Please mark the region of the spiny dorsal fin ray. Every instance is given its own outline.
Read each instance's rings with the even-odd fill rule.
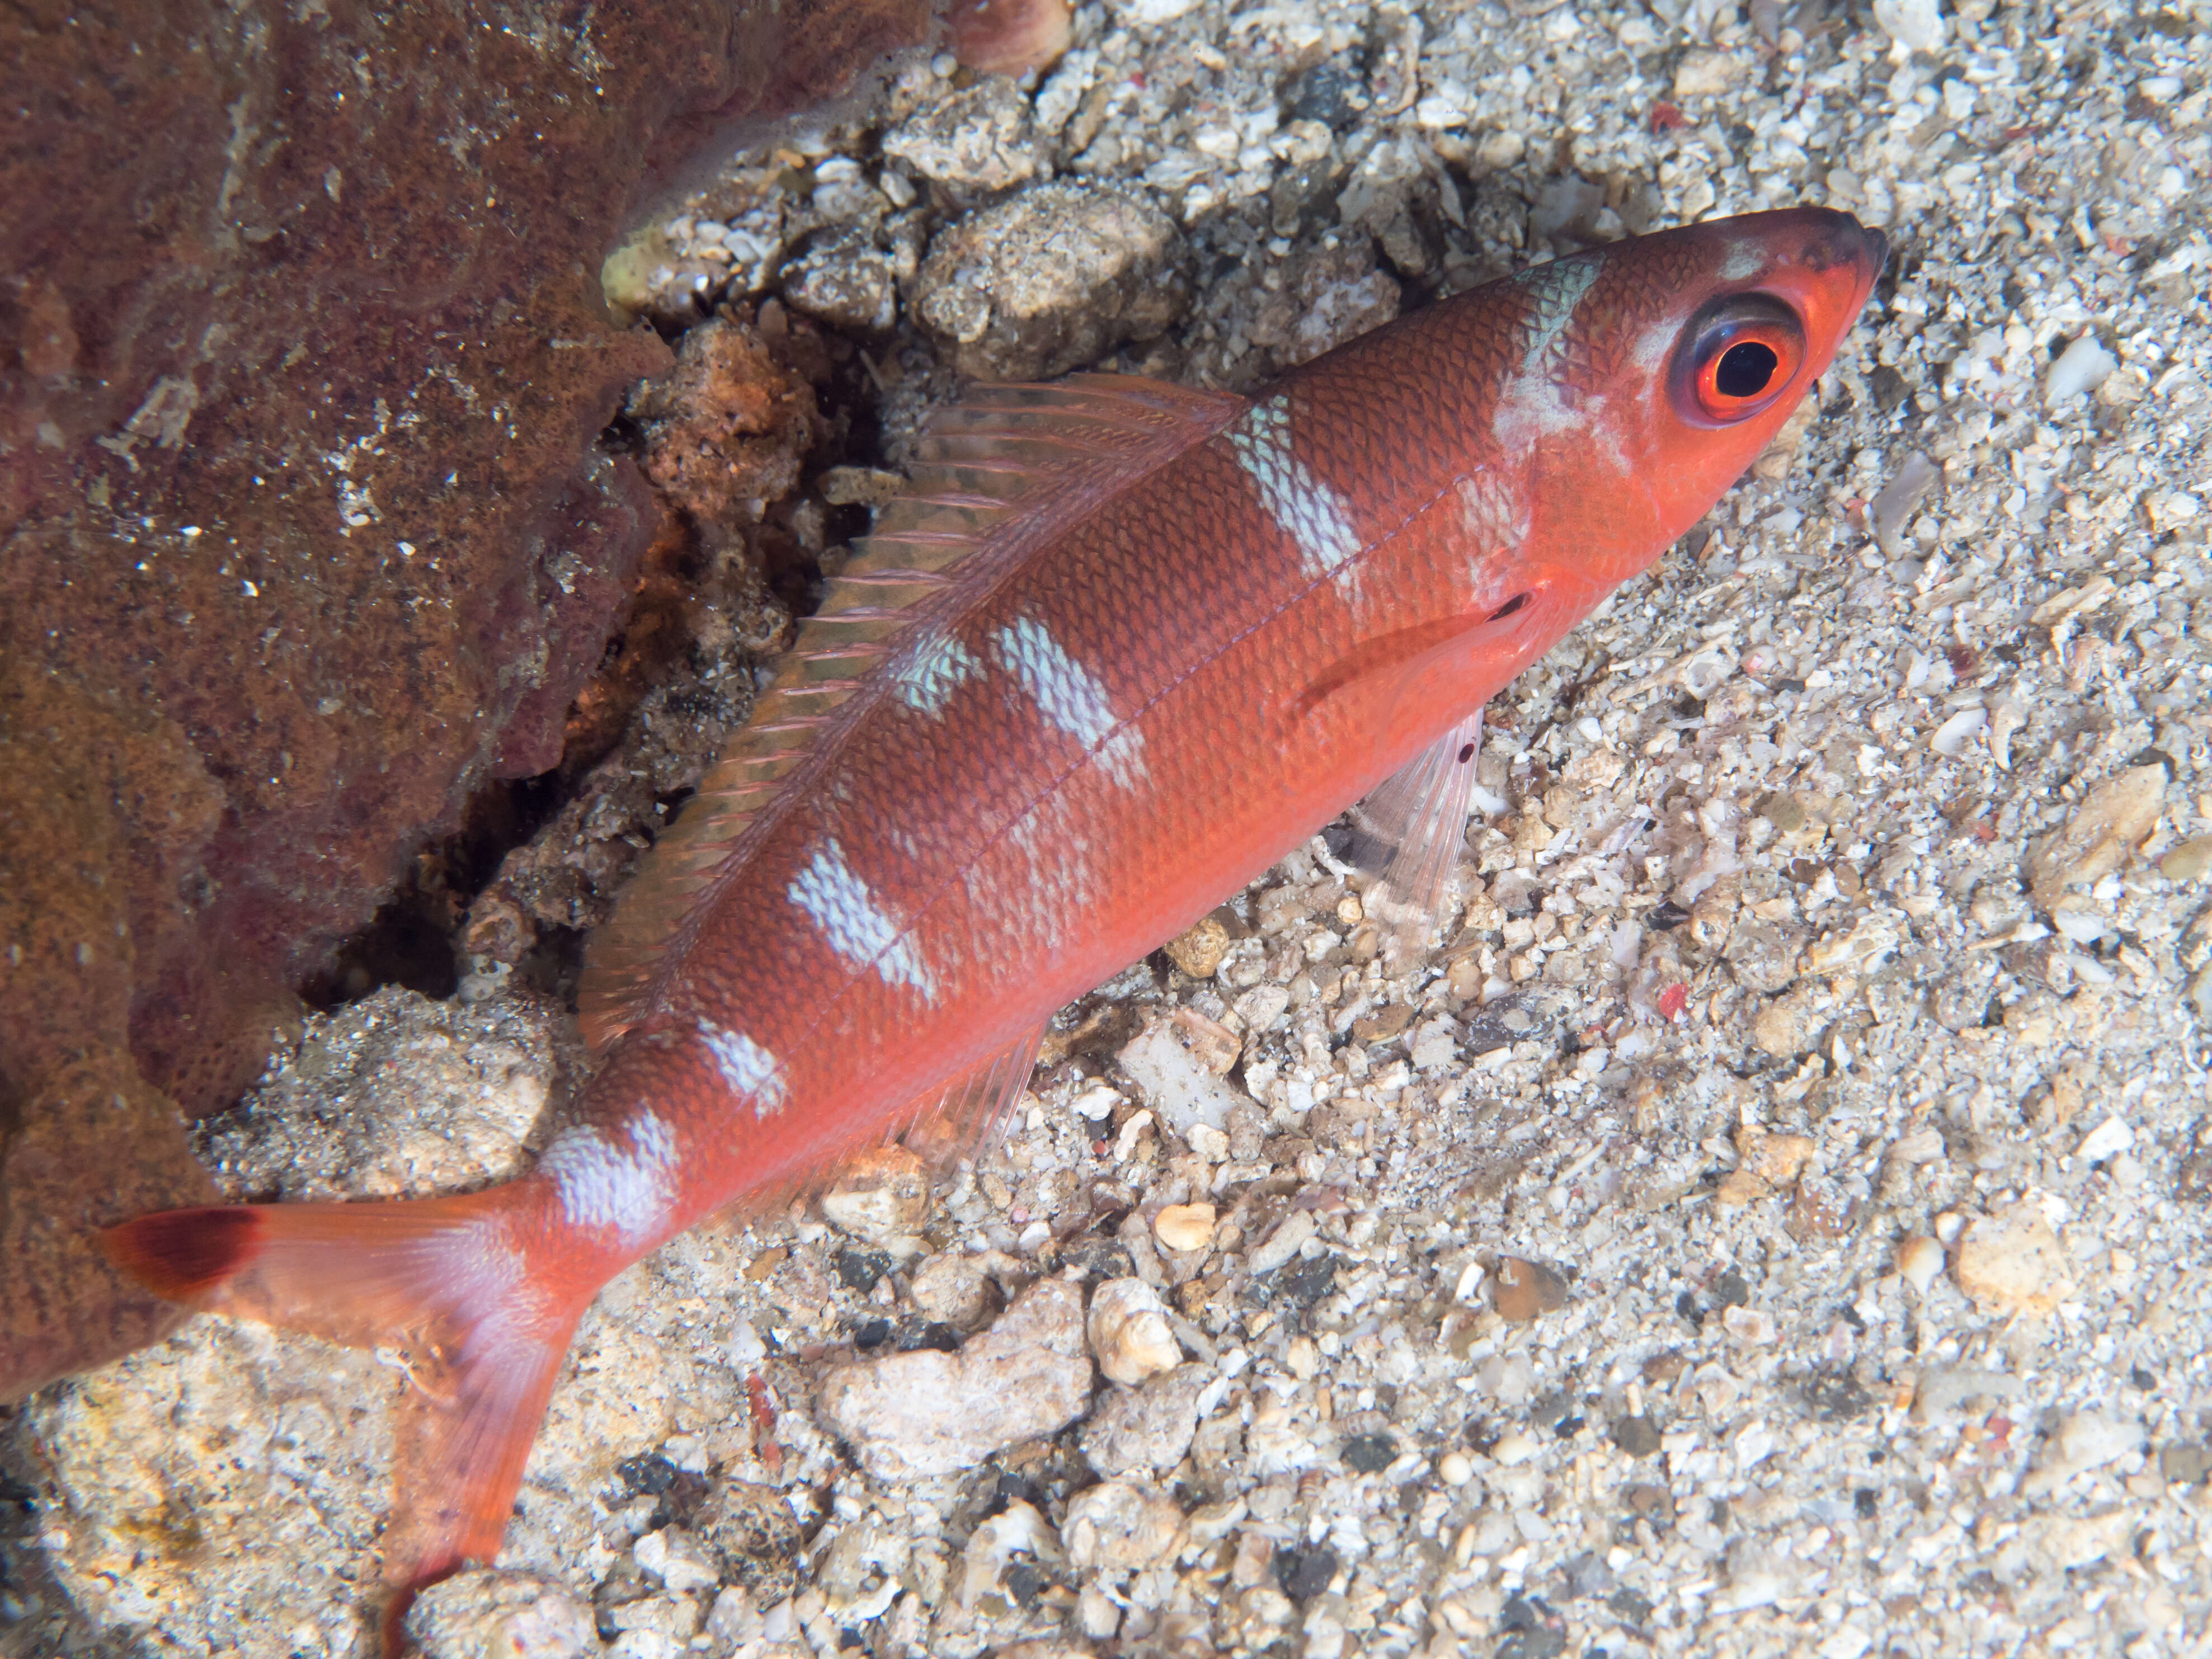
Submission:
[[[1127,484],[1232,422],[1246,406],[1243,399],[1125,375],[1084,375],[1051,385],[982,386],[937,416],[921,443],[913,489],[878,510],[874,533],[857,544],[843,574],[829,583],[818,616],[802,622],[775,679],[757,698],[750,717],[621,896],[615,916],[592,938],[578,997],[586,1041],[601,1048],[629,1027],[648,1005],[667,965],[729,872],[742,866],[752,832],[805,782],[811,762],[874,702],[875,672],[921,624],[958,614],[1036,549]]]

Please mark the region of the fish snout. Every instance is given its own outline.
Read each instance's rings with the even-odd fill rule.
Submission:
[[[1854,268],[1861,278],[1862,292],[1869,290],[1886,263],[1888,249],[1887,238],[1882,230],[1864,225],[1848,213],[1825,208],[1806,210],[1811,230],[1802,256],[1806,267],[1817,274],[1844,267]]]

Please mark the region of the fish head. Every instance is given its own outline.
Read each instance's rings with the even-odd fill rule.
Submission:
[[[1493,417],[1500,444],[1521,451],[1534,475],[1541,546],[1594,587],[1609,587],[1643,568],[1697,521],[1759,456],[1830,364],[1871,293],[1887,252],[1884,236],[1839,211],[1802,207],[1686,226],[1596,248],[1512,279],[1532,291],[1522,327],[1533,343],[1504,384]]]

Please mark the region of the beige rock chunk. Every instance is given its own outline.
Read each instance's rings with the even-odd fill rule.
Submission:
[[[1510,1256],[1499,1258],[1493,1278],[1493,1297],[1497,1312],[1506,1320],[1522,1323],[1564,1306],[1567,1299],[1567,1283],[1559,1273],[1544,1264]]]
[[[963,197],[993,194],[1035,178],[1047,162],[1031,122],[1029,102],[1012,79],[990,76],[962,92],[918,112],[883,137],[883,153]]]
[[[1172,1553],[1182,1534],[1183,1516],[1173,1501],[1147,1485],[1114,1479],[1088,1489],[1071,1500],[1061,1534],[1071,1563],[1079,1568],[1128,1571],[1157,1565]]]
[[[1060,1537],[1049,1522],[1033,1505],[1018,1499],[977,1527],[963,1552],[958,1578],[958,1596],[962,1606],[972,1607],[985,1595],[1007,1596],[1004,1579],[1007,1569],[1018,1558],[1026,1557],[1041,1565],[1058,1565],[1066,1560]]]
[[[473,1568],[429,1587],[413,1602],[405,1619],[405,1632],[424,1659],[474,1659],[494,1653],[516,1659],[593,1659],[603,1651],[591,1602],[564,1584],[534,1573]]]
[[[1109,1390],[1082,1431],[1080,1447],[1094,1469],[1109,1477],[1166,1472],[1175,1467],[1190,1448],[1197,1423],[1199,1402],[1212,1376],[1208,1366],[1187,1363],[1136,1388]]]
[[[1002,1274],[1022,1265],[999,1251],[971,1253],[954,1250],[933,1255],[915,1268],[908,1293],[917,1310],[928,1318],[946,1323],[964,1333],[981,1329],[1001,1311],[1006,1302],[1000,1282]]]
[[[1135,1277],[1105,1281],[1093,1293],[1088,1320],[1090,1345],[1105,1376],[1116,1382],[1134,1385],[1174,1368],[1182,1359],[1182,1352],[1161,1297],[1148,1285]]]
[[[2185,840],[2166,853],[2160,861],[2160,872],[2170,880],[2182,882],[2201,880],[2212,870],[2212,835],[2200,835]]]
[[[2063,828],[2038,845],[2029,861],[2031,884],[2037,900],[2048,905],[2067,889],[2092,883],[2120,866],[2132,849],[2149,836],[2163,811],[2166,781],[2166,768],[2156,764],[2126,769],[2091,789]]]
[[[1677,97],[1688,98],[1714,95],[1724,91],[1740,79],[1747,66],[1745,61],[1732,54],[1702,49],[1694,49],[1684,54],[1676,69],[1673,89]]]
[[[877,1148],[854,1159],[819,1200],[823,1218],[848,1237],[878,1248],[896,1245],[915,1236],[928,1217],[931,1186],[922,1160],[911,1150],[896,1145]]]
[[[1773,1133],[1756,1125],[1744,1125],[1736,1131],[1735,1139],[1743,1170],[1749,1171],[1774,1188],[1782,1189],[1796,1186],[1814,1150],[1815,1143],[1809,1136],[1791,1133]]]
[[[1164,948],[1171,962],[1183,972],[1196,979],[1211,979],[1227,954],[1231,940],[1227,926],[1217,916],[1210,915],[1168,943]]]
[[[2070,1267],[2061,1240],[2040,1212],[2030,1206],[2016,1205],[2000,1214],[1978,1217],[1971,1222],[1959,1241],[1954,1273],[1961,1288],[1985,1310],[2048,1314],[2074,1288]]]
[[[694,1535],[724,1571],[762,1605],[770,1605],[792,1595],[800,1585],[805,1540],[801,1528],[782,1490],[769,1485],[726,1478],[716,1479],[693,1517]]]
[[[1775,1189],[1771,1184],[1748,1168],[1739,1168],[1723,1177],[1714,1191],[1714,1202],[1723,1207],[1743,1207],[1772,1195]]]
[[[1091,362],[1124,341],[1152,338],[1182,316],[1189,301],[1189,283],[1181,267],[1183,241],[1173,221],[1139,191],[1056,183],[1033,186],[939,233],[918,278],[914,311],[923,326],[951,343],[957,373],[988,380],[1045,379]]]
[[[1916,1235],[1905,1239],[1897,1249],[1896,1263],[1899,1273],[1921,1294],[1926,1293],[1943,1267],[1944,1253],[1938,1241],[1923,1235]]]
[[[879,1481],[899,1481],[974,1468],[996,1449],[1056,1431],[1084,1413],[1088,1405],[1094,1369],[1083,1350],[1083,1316],[1079,1291],[1060,1279],[1044,1279],[1030,1288],[991,1328],[951,1354],[921,1349],[832,1372],[822,1387],[818,1410],[824,1425],[848,1442],[861,1464]]]

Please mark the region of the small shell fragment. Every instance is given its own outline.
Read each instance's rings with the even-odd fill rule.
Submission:
[[[1937,469],[1925,454],[1917,451],[1907,456],[1894,475],[1867,505],[1867,523],[1883,554],[1893,558],[1899,555],[1903,527],[1940,477]]]
[[[1936,1239],[1923,1235],[1916,1235],[1907,1238],[1899,1246],[1896,1261],[1899,1273],[1923,1297],[1944,1266],[1944,1250]]]
[[[1139,1279],[1122,1278],[1102,1283],[1092,1297],[1086,1325],[1091,1344],[1102,1371],[1115,1382],[1133,1385],[1174,1368],[1182,1359],[1181,1350],[1160,1297]]]
[[[1166,1206],[1154,1219],[1154,1232],[1163,1244],[1171,1249],[1185,1252],[1204,1249],[1212,1242],[1217,1212],[1214,1205],[1201,1202]]]
[[[1964,752],[1975,735],[1982,731],[1987,724],[1988,715],[1985,708],[1977,705],[1959,710],[1940,726],[1930,739],[1930,747],[1936,754],[1954,758]]]

